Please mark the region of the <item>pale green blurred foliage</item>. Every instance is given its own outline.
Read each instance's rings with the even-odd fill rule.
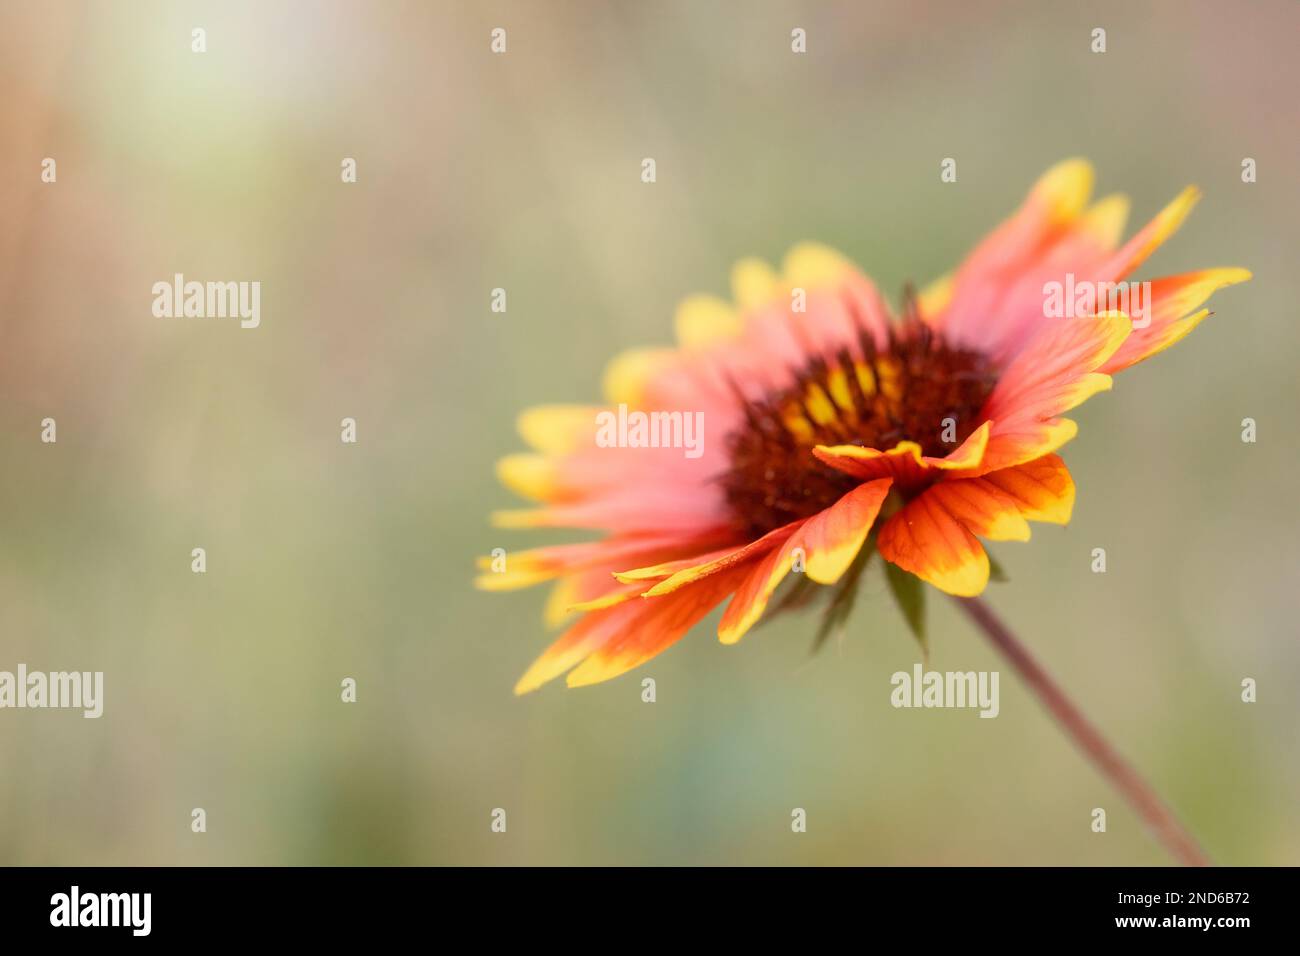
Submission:
[[[874,567],[844,640],[809,659],[815,618],[790,615],[723,649],[706,626],[631,676],[592,689],[511,696],[513,681],[549,639],[539,619],[543,592],[487,595],[470,588],[473,556],[549,539],[489,528],[487,511],[517,504],[491,480],[494,459],[518,447],[513,416],[529,403],[594,399],[604,359],[627,345],[668,341],[673,303],[689,291],[723,292],[730,262],[813,238],[841,247],[890,293],[940,274],[1008,211],[1052,161],[1083,153],[1098,164],[1100,192],[1128,191],[1140,222],[1191,181],[1207,195],[1183,231],[1150,261],[1145,277],[1214,265],[1248,265],[1257,279],[1215,297],[1216,314],[1179,347],[1128,374],[1079,412],[1080,437],[1065,450],[1080,491],[1073,523],[994,550],[1013,578],[990,598],[1224,864],[1298,862],[1296,463],[1297,353],[1297,6],[1276,3],[683,3],[5,3],[0,14],[0,324],[0,665],[105,670],[106,714],[98,722],[61,712],[0,711],[0,863],[1162,863],[1166,858],[1004,668],[1000,718],[890,708],[888,678],[917,655]],[[172,276],[262,281],[262,328],[151,317],[149,287]],[[931,600],[933,667],[999,668],[979,636],[941,600]],[[509,53],[488,53],[492,27],[508,28]],[[958,183],[939,184],[939,159],[958,159]],[[44,416],[58,419],[58,445],[37,441]],[[358,445],[339,443],[342,417],[358,419]],[[38,182],[42,157],[58,159],[58,184]],[[1109,53],[1089,53],[1091,28],[1107,28]],[[359,703],[339,703],[340,680],[357,678]],[[1238,701],[1245,676],[1259,680],[1259,703]],[[207,29],[208,53],[189,52],[191,27]],[[1109,833],[1089,832],[1094,806],[1108,809]],[[807,29],[808,54],[789,52],[792,27]],[[790,833],[791,808],[807,808],[808,833]],[[1259,420],[1258,444],[1238,440],[1245,416]],[[1088,571],[1095,546],[1108,549],[1108,574]],[[339,164],[357,158],[359,183],[340,184]],[[1259,183],[1239,182],[1245,156],[1259,161]],[[493,807],[509,811],[507,834],[489,832]],[[194,546],[207,548],[208,573],[190,574]],[[208,833],[190,833],[191,808],[207,810]],[[509,290],[507,314],[488,310],[496,286]],[[657,703],[641,703],[642,677],[657,679]],[[638,179],[645,156],[659,166],[654,186]]]

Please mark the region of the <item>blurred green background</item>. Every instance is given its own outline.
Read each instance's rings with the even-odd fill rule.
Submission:
[[[520,447],[512,422],[526,404],[595,399],[605,358],[626,346],[669,341],[673,304],[689,291],[725,292],[729,263],[814,238],[841,248],[890,293],[944,272],[1060,157],[1088,155],[1099,167],[1098,192],[1129,192],[1137,225],[1190,182],[1207,193],[1192,219],[1140,275],[1244,264],[1257,278],[1214,298],[1215,318],[1079,411],[1080,436],[1064,451],[1080,490],[1073,523],[994,550],[1013,580],[990,591],[995,605],[1223,864],[1300,863],[1296,453],[1300,67],[1293,55],[1300,10],[1293,2],[1017,3],[4,3],[0,10],[0,437],[0,668],[104,670],[106,714],[96,722],[69,711],[0,711],[0,864],[1160,864],[1168,859],[962,617],[932,598],[932,667],[1002,670],[1002,715],[891,709],[888,676],[918,656],[875,569],[845,640],[810,659],[815,617],[785,616],[725,649],[706,625],[632,675],[590,689],[511,696],[512,683],[549,640],[540,619],[543,590],[491,595],[472,590],[473,556],[554,539],[489,528],[487,512],[516,502],[492,480],[494,459]],[[173,275],[262,282],[262,327],[152,317],[150,285]],[[358,419],[359,444],[339,443],[341,417]],[[508,54],[489,53],[489,30],[507,28]],[[1259,680],[1259,703],[1239,702],[1242,677]],[[357,158],[359,183],[339,183],[340,160]],[[1089,572],[1091,548],[1108,549],[1109,573]],[[359,703],[339,703],[343,677],[358,679]],[[939,183],[941,158],[957,158],[958,183]],[[58,444],[38,441],[43,417],[58,419]],[[44,156],[57,158],[58,184],[38,181]],[[495,286],[508,289],[508,314],[488,311]],[[207,548],[208,573],[190,573],[190,550]],[[644,156],[658,160],[658,183],[638,181]],[[789,52],[793,27],[807,30],[808,54]],[[807,809],[808,833],[791,833],[791,808]],[[643,676],[657,679],[658,703],[640,702]],[[1242,158],[1258,160],[1258,183],[1240,182]],[[508,833],[489,832],[494,807],[508,810]],[[1095,26],[1108,30],[1108,53],[1089,52]],[[192,807],[207,810],[208,833],[190,832]],[[190,52],[191,28],[207,29],[207,53]],[[1089,831],[1096,806],[1109,810],[1107,834]],[[1246,416],[1258,419],[1258,444],[1239,440]]]

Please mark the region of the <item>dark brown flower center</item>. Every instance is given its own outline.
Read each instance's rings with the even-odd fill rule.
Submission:
[[[811,454],[813,446],[852,444],[886,451],[906,439],[919,445],[924,456],[945,456],[957,448],[980,423],[979,414],[996,381],[996,370],[982,354],[951,347],[914,317],[893,331],[886,349],[878,351],[867,333],[860,336],[861,355],[856,356],[845,347],[832,359],[811,357],[788,389],[758,402],[745,401],[745,422],[727,438],[732,467],[721,480],[737,523],[753,537],[824,510],[860,481],[824,464]]]

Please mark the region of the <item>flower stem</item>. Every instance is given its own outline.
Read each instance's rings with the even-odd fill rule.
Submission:
[[[978,598],[954,598],[956,602],[979,627],[1025,681],[1066,733],[1130,804],[1164,847],[1183,865],[1208,866],[1210,862],[1195,840],[1156,793],[1101,735],[988,605]]]

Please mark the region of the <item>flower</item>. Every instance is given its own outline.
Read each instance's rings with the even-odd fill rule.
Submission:
[[[1112,384],[1111,376],[1174,344],[1210,313],[1201,306],[1215,290],[1251,278],[1244,268],[1216,268],[1134,284],[1123,281],[1180,226],[1200,194],[1190,186],[1127,242],[1121,243],[1128,203],[1121,195],[1089,203],[1094,172],[1086,160],[1062,161],[1042,176],[1019,209],[979,244],[953,273],[908,298],[896,319],[871,281],[838,253],[813,243],[794,247],[778,273],[761,260],[742,260],[732,270],[733,303],[705,295],[686,298],[675,314],[678,348],[637,349],[615,357],[605,375],[606,406],[539,406],[522,413],[518,430],[534,451],[503,458],[497,470],[504,484],[542,507],[496,514],[498,527],[600,529],[608,534],[597,541],[544,547],[508,556],[502,568],[483,558],[478,586],[495,591],[556,580],[546,617],[556,624],[572,611],[581,614],[524,674],[514,689],[522,694],[566,672],[569,687],[616,677],[664,650],[728,597],[718,637],[734,644],[757,622],[792,569],[820,586],[848,580],[859,553],[874,546],[884,559],[950,595],[977,596],[989,581],[990,565],[981,541],[1027,541],[1032,521],[1066,524],[1071,514],[1075,484],[1057,452],[1078,430],[1063,414]],[[610,408],[661,413],[665,426],[697,414],[712,437],[692,454],[631,439],[614,448],[596,438]]]

